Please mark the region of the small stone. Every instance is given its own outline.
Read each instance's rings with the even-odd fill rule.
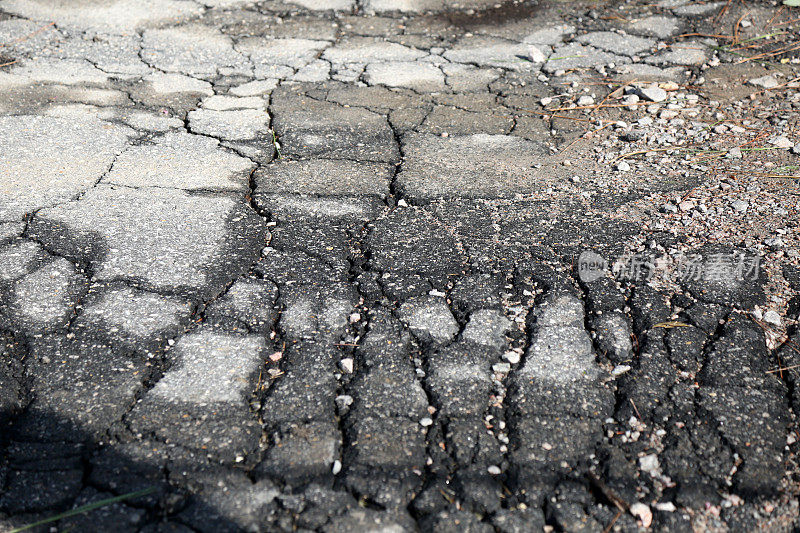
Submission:
[[[739,496],[735,494],[728,494],[725,498],[720,506],[727,508],[733,506],[740,506],[744,504],[744,500]],[[769,503],[764,504],[764,509],[767,514],[771,513],[775,508]]]
[[[333,475],[337,475],[341,472],[342,468],[342,464],[340,460],[335,460],[333,463],[331,471]]]
[[[689,201],[687,200],[688,201],[683,201],[678,204],[679,209],[682,211],[688,211],[694,208],[695,206],[694,202]]]
[[[773,310],[768,310],[764,315],[764,322],[774,326],[781,326],[781,317],[777,312]]]
[[[656,103],[665,101],[667,98],[667,92],[663,89],[659,87],[655,86],[656,87],[636,88],[634,94],[635,94],[644,99]]]
[[[615,168],[619,171],[624,172],[630,171],[631,169],[630,165],[625,161],[623,160],[616,164]]]
[[[643,127],[646,126],[650,125],[653,123],[653,119],[650,117],[645,116],[637,120],[638,125]]]
[[[428,427],[432,425],[433,424],[433,420],[429,417],[424,417],[419,421],[420,425],[424,427]]]
[[[677,82],[672,81],[668,82],[661,83],[657,86],[662,89],[668,92],[676,91],[681,87],[676,83]]]
[[[360,313],[355,312],[350,315],[349,318],[350,323],[356,323],[360,321],[361,317]]]
[[[534,63],[544,63],[547,59],[543,52],[539,48],[535,46],[530,46],[529,49],[528,59]]]
[[[511,367],[509,363],[505,362],[499,362],[501,363],[496,363],[492,366],[492,370],[497,373],[509,373],[511,369]]]
[[[659,511],[664,512],[675,512],[677,509],[673,502],[660,502],[656,503],[654,507]]]
[[[492,465],[487,468],[488,473],[492,475],[500,475],[502,471],[499,467],[495,465]]]
[[[514,351],[508,351],[503,354],[503,358],[511,364],[516,364],[520,362],[521,356],[518,352]]]
[[[632,106],[638,103],[640,100],[639,96],[635,94],[631,94],[627,95],[623,98],[622,103],[627,106]]]
[[[655,454],[650,454],[639,458],[639,465],[641,470],[648,473],[652,475],[656,475],[660,466],[658,458]]]
[[[638,502],[630,506],[630,513],[641,521],[643,527],[647,528],[651,525],[652,521],[652,512],[648,506],[642,503]]]
[[[785,149],[790,149],[794,147],[794,143],[791,142],[786,136],[780,136],[768,141],[773,145],[778,148]]]
[[[578,106],[589,106],[594,105],[595,101],[593,97],[588,95],[583,95],[578,98],[577,102]]]
[[[540,100],[540,103],[542,106],[546,106],[552,103],[553,99],[550,97],[545,97]]]
[[[772,75],[766,75],[761,77],[748,80],[748,84],[766,89],[770,89],[778,86],[779,84],[776,78]]]
[[[353,373],[354,367],[354,362],[353,358],[343,358],[339,364],[341,369],[346,373]]]
[[[340,395],[335,398],[336,407],[340,415],[345,414],[349,409],[349,407],[353,404],[354,400],[352,396],[348,395]]]
[[[629,365],[618,365],[612,370],[612,374],[613,376],[617,376],[625,373],[632,369]]]
[[[739,147],[735,147],[731,149],[727,153],[726,157],[732,159],[741,159],[742,157],[742,152],[740,148]]]
[[[741,200],[737,200],[733,202],[732,201],[731,206],[734,210],[735,211],[739,213],[743,213],[747,211],[749,207],[749,203],[747,201]]]

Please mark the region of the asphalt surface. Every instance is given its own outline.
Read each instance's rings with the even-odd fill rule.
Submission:
[[[698,187],[709,170],[684,163],[648,175],[590,128],[633,143],[648,135],[671,135],[693,120],[700,139],[722,119],[694,108],[706,77],[741,82],[739,71],[713,70],[736,62],[711,35],[715,17],[733,17],[737,30],[756,37],[769,16],[797,16],[774,5],[682,2],[607,4],[426,0],[112,0],[0,0],[0,530],[10,530],[118,495],[122,499],[30,530],[164,533],[198,531],[451,532],[756,530],[798,530],[798,366],[796,249],[790,244],[768,262],[761,247],[710,239],[696,241],[619,213],[654,194],[668,195],[664,216],[687,210],[685,192]],[[773,110],[776,149],[792,158],[791,95]],[[680,244],[691,253],[668,284],[655,281],[660,253]],[[772,272],[784,266],[779,294]],[[776,195],[797,206],[796,192]]]

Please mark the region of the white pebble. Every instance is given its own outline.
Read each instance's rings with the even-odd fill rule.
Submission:
[[[543,52],[539,48],[535,46],[530,46],[529,49],[528,59],[534,63],[544,63],[547,59]]]
[[[652,512],[648,506],[642,503],[638,502],[630,506],[630,513],[641,521],[643,527],[647,528],[651,525],[652,521]]]
[[[353,373],[354,367],[354,362],[353,358],[345,358],[340,361],[340,367],[344,372],[349,373]]]
[[[773,310],[768,310],[764,315],[764,322],[774,326],[781,326],[781,317],[777,312]]]

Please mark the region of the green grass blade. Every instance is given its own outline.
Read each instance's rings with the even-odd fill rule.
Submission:
[[[109,505],[128,499],[144,496],[150,494],[156,490],[154,486],[148,488],[95,502],[82,506],[42,520],[13,529],[8,533],[18,533],[42,525],[54,522],[72,516],[88,512]]]

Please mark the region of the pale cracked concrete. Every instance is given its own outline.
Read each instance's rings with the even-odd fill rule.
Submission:
[[[96,121],[77,122],[70,120],[37,116],[0,116],[0,147],[4,155],[0,164],[0,185],[4,195],[0,203],[0,219],[7,221],[19,220],[27,214],[44,207],[49,207],[70,201],[92,187],[108,171],[117,155],[122,152],[135,132],[130,129]]]
[[[0,0],[0,531],[13,530],[96,501],[119,500],[51,522],[36,530],[117,532],[432,532],[797,530],[798,320],[795,192],[738,175],[749,169],[783,175],[796,169],[798,99],[791,10],[764,3],[631,2],[569,3],[480,0]],[[745,280],[742,262],[715,263],[710,277],[688,262],[685,279],[646,279],[647,269],[670,269],[684,258],[723,258],[736,251],[767,265]],[[780,54],[766,67],[730,52],[732,31],[744,54],[765,42]],[[702,238],[678,230],[709,221]]]

